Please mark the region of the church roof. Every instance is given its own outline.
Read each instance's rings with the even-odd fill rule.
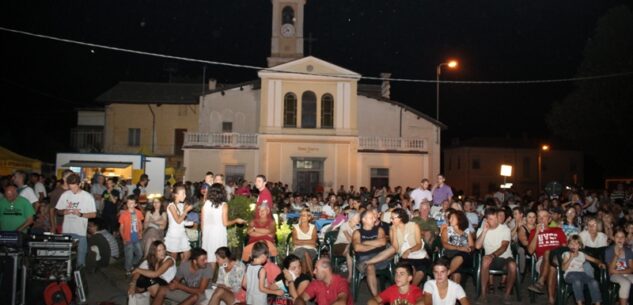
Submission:
[[[260,77],[270,75],[287,74],[291,75],[293,74],[311,78],[337,78],[352,79],[356,80],[360,79],[361,75],[353,71],[344,68],[326,61],[313,56],[308,56],[288,62],[283,64],[259,71],[258,74]]]
[[[373,84],[358,84],[358,89],[357,94],[363,96],[374,99],[384,102],[389,103],[393,105],[398,106],[422,118],[443,129],[447,129],[448,126],[432,117],[408,105],[382,96],[381,91],[381,85]]]
[[[161,83],[124,81],[119,83],[99,96],[96,101],[103,104],[121,103],[126,104],[198,104],[200,95],[203,91],[202,84],[182,83]]]

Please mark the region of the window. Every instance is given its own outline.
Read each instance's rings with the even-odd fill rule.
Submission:
[[[523,178],[530,178],[531,162],[529,157],[525,157],[523,160]]]
[[[389,185],[389,169],[387,168],[371,168],[370,171],[370,180],[371,188],[381,188]]]
[[[140,128],[129,128],[128,131],[128,146],[136,147],[140,146],[140,142],[141,130]]]
[[[244,179],[245,173],[245,165],[226,165],[225,168],[225,181],[227,184],[231,182],[238,183]]]
[[[287,6],[283,8],[282,13],[282,24],[294,24],[295,19],[294,15],[294,11],[292,7],[288,6]]]
[[[472,169],[476,170],[479,169],[480,169],[480,160],[478,159],[473,159],[472,162]]]
[[[296,120],[297,122],[297,98],[295,94],[290,92],[285,95],[284,100],[284,127],[288,127],[295,128],[297,125]]]
[[[310,91],[305,91],[302,95],[301,108],[302,106],[301,113],[301,128],[316,128],[316,96],[314,92]]]
[[[222,122],[222,132],[228,133],[232,132],[232,122]]]
[[[331,94],[327,93],[322,96],[321,103],[321,128],[333,128],[334,103],[333,98]]]

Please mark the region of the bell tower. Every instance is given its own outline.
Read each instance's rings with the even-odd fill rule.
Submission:
[[[304,39],[303,35],[304,13],[304,8],[306,0],[272,0],[273,7],[272,12],[272,26],[271,49],[271,55],[267,58],[268,67],[272,67],[297,59],[304,57]]]

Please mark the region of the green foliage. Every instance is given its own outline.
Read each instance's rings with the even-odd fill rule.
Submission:
[[[277,243],[277,247],[279,254],[280,259],[284,260],[285,256],[285,251],[287,243],[287,239],[288,237],[291,233],[291,228],[289,224],[285,223],[278,227],[276,231]]]
[[[252,199],[242,196],[236,196],[228,203],[229,211],[229,219],[243,218],[248,223],[253,219],[253,211],[251,211],[251,204],[255,204]],[[228,228],[227,229],[228,247],[233,250],[240,249],[243,247],[243,243],[246,237],[246,232],[247,226],[234,225]]]

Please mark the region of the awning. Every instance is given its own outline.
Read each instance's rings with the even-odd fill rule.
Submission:
[[[61,166],[64,167],[77,167],[100,168],[126,168],[132,165],[132,162],[128,162],[100,161],[81,161],[71,160],[71,161]]]

